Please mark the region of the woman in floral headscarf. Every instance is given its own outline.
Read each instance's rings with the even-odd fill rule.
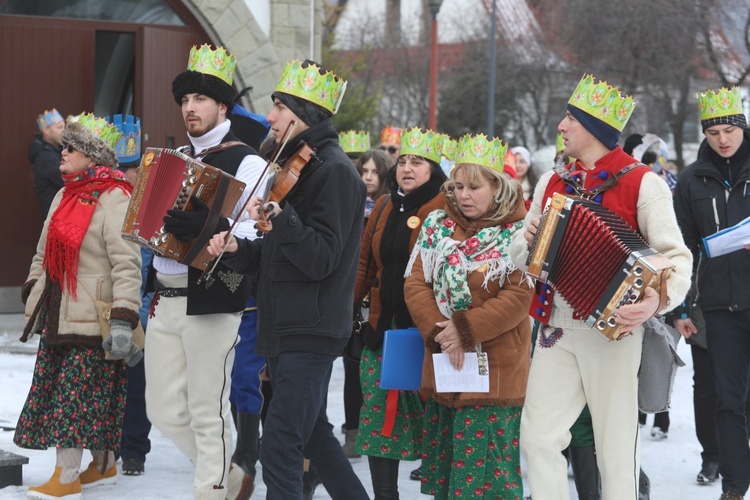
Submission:
[[[139,247],[121,238],[121,227],[126,214],[132,188],[122,173],[118,171],[114,145],[121,134],[102,119],[84,114],[79,121],[68,125],[62,137],[63,148],[60,168],[65,186],[53,199],[22,293],[26,308],[26,325],[21,340],[25,342],[35,335],[41,337],[30,391],[16,427],[14,444],[29,449],[56,448],[56,468],[49,482],[28,490],[28,497],[44,499],[79,499],[82,488],[116,483],[117,471],[112,450],[119,449],[126,391],[126,369],[123,360],[132,366],[144,356],[133,340],[133,330],[139,322],[141,263]],[[109,321],[110,335],[104,342],[95,300],[112,304]],[[83,448],[89,449],[94,459],[80,475]]]
[[[521,498],[523,493],[519,448],[520,420],[530,362],[530,323],[527,316],[533,292],[523,273],[514,266],[507,253],[513,235],[522,229],[525,211],[521,186],[503,174],[503,160],[507,146],[497,139],[488,140],[484,135],[463,137],[459,143],[456,164],[444,189],[448,201],[444,210],[433,211],[425,220],[408,266],[405,294],[411,315],[425,342],[421,393],[428,398],[425,409],[422,464],[422,493],[441,498]],[[489,368],[489,393],[436,393],[432,353],[448,353],[453,368],[462,369],[465,352],[486,354]]]

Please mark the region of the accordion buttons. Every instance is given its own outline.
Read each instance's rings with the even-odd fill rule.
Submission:
[[[545,305],[548,305],[548,299],[547,295],[539,295],[538,299],[539,301],[540,302]]]
[[[537,315],[542,316],[540,317],[545,317],[546,315],[546,314],[543,309],[544,308],[538,307],[536,311]]]

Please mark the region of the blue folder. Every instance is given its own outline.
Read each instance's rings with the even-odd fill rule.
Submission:
[[[389,330],[385,331],[382,358],[382,369],[380,383],[380,389],[391,389],[415,391],[419,389],[421,383],[422,367],[424,356],[424,342],[417,328],[409,328],[397,330]]]

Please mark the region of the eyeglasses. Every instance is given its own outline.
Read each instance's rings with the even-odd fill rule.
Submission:
[[[72,154],[74,151],[78,151],[70,144],[67,145],[63,147],[65,148],[63,149],[67,150],[68,154]]]
[[[391,154],[395,154],[398,152],[398,148],[394,146],[385,146],[381,145],[379,150],[386,151]]]

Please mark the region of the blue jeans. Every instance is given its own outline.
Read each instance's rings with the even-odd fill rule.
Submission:
[[[750,311],[704,311],[707,335],[708,351],[717,389],[716,426],[719,449],[719,471],[722,477],[722,491],[733,491],[744,495],[750,485],[750,451],[746,412],[747,395],[750,384]]]
[[[286,352],[268,359],[273,392],[264,426],[260,452],[264,483],[267,488],[267,499],[280,500],[284,499],[299,500],[303,498],[302,486],[303,458],[310,458],[312,467],[333,500],[350,500],[367,499],[368,495],[343,452],[341,445],[334,435],[326,414],[327,394],[333,363],[337,356],[302,352]]]

